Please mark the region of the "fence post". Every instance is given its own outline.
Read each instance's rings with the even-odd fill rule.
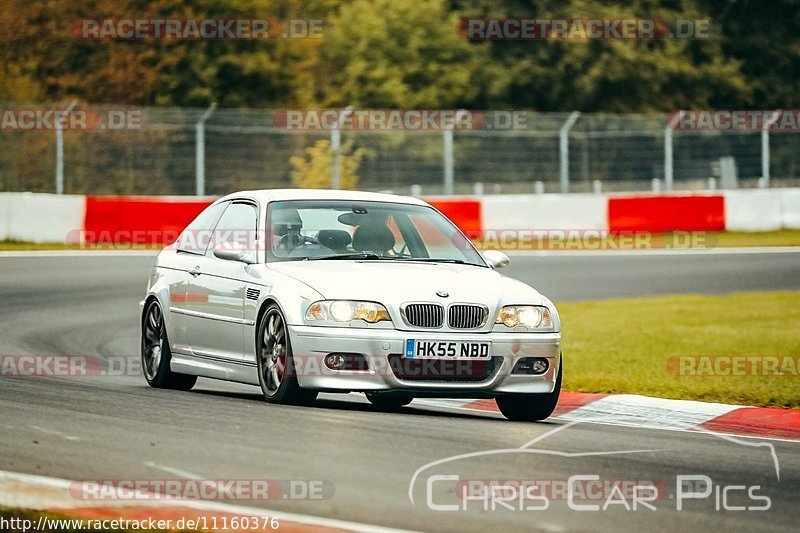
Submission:
[[[579,117],[581,112],[573,111],[559,130],[560,173],[560,187],[561,193],[569,193],[569,132]]]
[[[196,140],[196,196],[205,196],[205,191],[205,122],[211,115],[216,107],[216,103],[212,103],[195,124]]]
[[[341,121],[351,114],[353,110],[352,106],[348,106],[339,116],[336,121],[334,128],[331,131],[331,148],[333,156],[331,173],[332,177],[332,189],[340,190],[340,167],[339,163],[340,159],[340,146],[341,140],[340,135],[340,127]]]
[[[763,187],[765,188],[769,188],[770,178],[770,157],[769,134],[769,130],[779,117],[781,112],[780,110],[776,110],[765,119],[761,131],[761,159]]]
[[[56,194],[60,195],[64,194],[64,164],[63,141],[63,136],[62,121],[60,117],[55,121],[56,137],[56,169],[55,182]],[[74,99],[65,110],[59,114],[65,116],[71,112],[77,103]]]
[[[453,130],[459,124],[462,117],[470,113],[463,109],[456,112],[453,123],[444,129],[443,134],[443,164],[444,168],[443,181],[443,193],[446,195],[454,195],[454,169],[453,146]]]
[[[665,189],[668,193],[673,190],[673,139],[672,137],[673,129],[681,117],[682,111],[676,111],[669,119],[664,131],[664,171]]]

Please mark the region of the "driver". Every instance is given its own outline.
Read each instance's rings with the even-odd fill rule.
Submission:
[[[301,232],[303,227],[302,219],[296,209],[286,208],[275,209],[272,214],[272,234],[279,239],[273,249],[284,251],[286,255],[299,246],[303,245],[305,241],[304,237]]]

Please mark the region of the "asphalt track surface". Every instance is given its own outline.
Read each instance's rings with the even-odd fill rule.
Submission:
[[[311,408],[268,405],[260,399],[258,389],[202,379],[191,393],[150,389],[138,372],[118,372],[102,376],[62,378],[0,377],[0,469],[70,479],[242,479],[325,480],[335,490],[323,500],[276,500],[251,504],[272,509],[404,529],[446,531],[524,530],[565,531],[659,531],[712,529],[719,531],[796,530],[800,484],[800,444],[752,439],[730,440],[717,435],[620,427],[590,423],[570,424],[560,419],[537,424],[511,423],[491,414],[474,414],[416,402],[398,413],[378,411],[358,395],[325,395]],[[135,255],[123,257],[0,257],[0,355],[88,355],[106,359],[138,361],[138,306],[153,257]],[[678,293],[719,293],[800,288],[800,253],[763,254],[515,256],[506,273],[529,282],[557,301]],[[575,475],[598,475],[604,480],[652,481],[661,488],[653,510],[640,505],[635,511],[615,504],[604,511],[576,511],[559,494],[549,494],[547,510],[519,510],[519,502],[499,503],[467,502],[467,510],[438,511],[427,508],[430,475],[458,475],[461,480],[514,479],[562,482]],[[719,510],[723,486],[744,486],[771,499],[767,511]],[[707,475],[716,488],[708,498],[689,501],[677,511],[676,482],[678,475]],[[436,481],[430,493],[433,503],[454,504],[454,482]],[[765,502],[752,500],[733,489],[726,505],[761,506]],[[502,449],[507,451],[456,459],[432,466],[426,465],[457,455]],[[543,501],[526,501],[525,507],[542,507]],[[604,498],[576,503],[604,504]],[[539,438],[524,451],[514,450]]]

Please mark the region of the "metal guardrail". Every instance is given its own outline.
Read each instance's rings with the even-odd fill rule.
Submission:
[[[739,187],[800,185],[800,136],[797,131],[744,130],[728,131],[682,131],[670,126],[668,114],[526,113],[524,127],[494,128],[491,121],[479,129],[446,128],[440,131],[290,130],[275,124],[279,112],[267,110],[90,106],[83,104],[76,106],[103,118],[115,115],[136,117],[135,122],[81,129],[59,128],[16,128],[4,123],[0,135],[0,190],[105,194],[221,194],[237,189],[293,187],[290,159],[320,140],[330,140],[337,161],[336,146],[353,146],[363,149],[358,188],[430,195],[444,194],[621,191],[641,191],[655,188],[701,190],[716,185],[721,158],[734,157]],[[39,106],[0,104],[1,110],[43,109]],[[48,107],[63,111],[66,105]]]

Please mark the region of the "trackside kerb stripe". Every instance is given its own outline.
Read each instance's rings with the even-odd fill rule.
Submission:
[[[800,410],[765,408],[744,408],[735,410],[700,425],[705,429],[722,433],[781,438],[800,440]]]
[[[739,408],[739,406],[682,400],[673,400],[626,394],[615,394],[596,400],[563,415],[564,419],[587,421],[600,420],[637,427],[648,427],[670,429],[691,429],[705,422]]]
[[[794,440],[800,440],[800,410],[752,407],[682,400],[675,400],[623,394],[613,395],[586,393],[562,392],[552,418],[570,421],[598,421],[620,425],[660,429],[705,430],[723,434]],[[482,399],[462,402],[458,407],[479,412],[499,412],[494,400]],[[457,405],[439,401],[434,404],[445,407]]]

